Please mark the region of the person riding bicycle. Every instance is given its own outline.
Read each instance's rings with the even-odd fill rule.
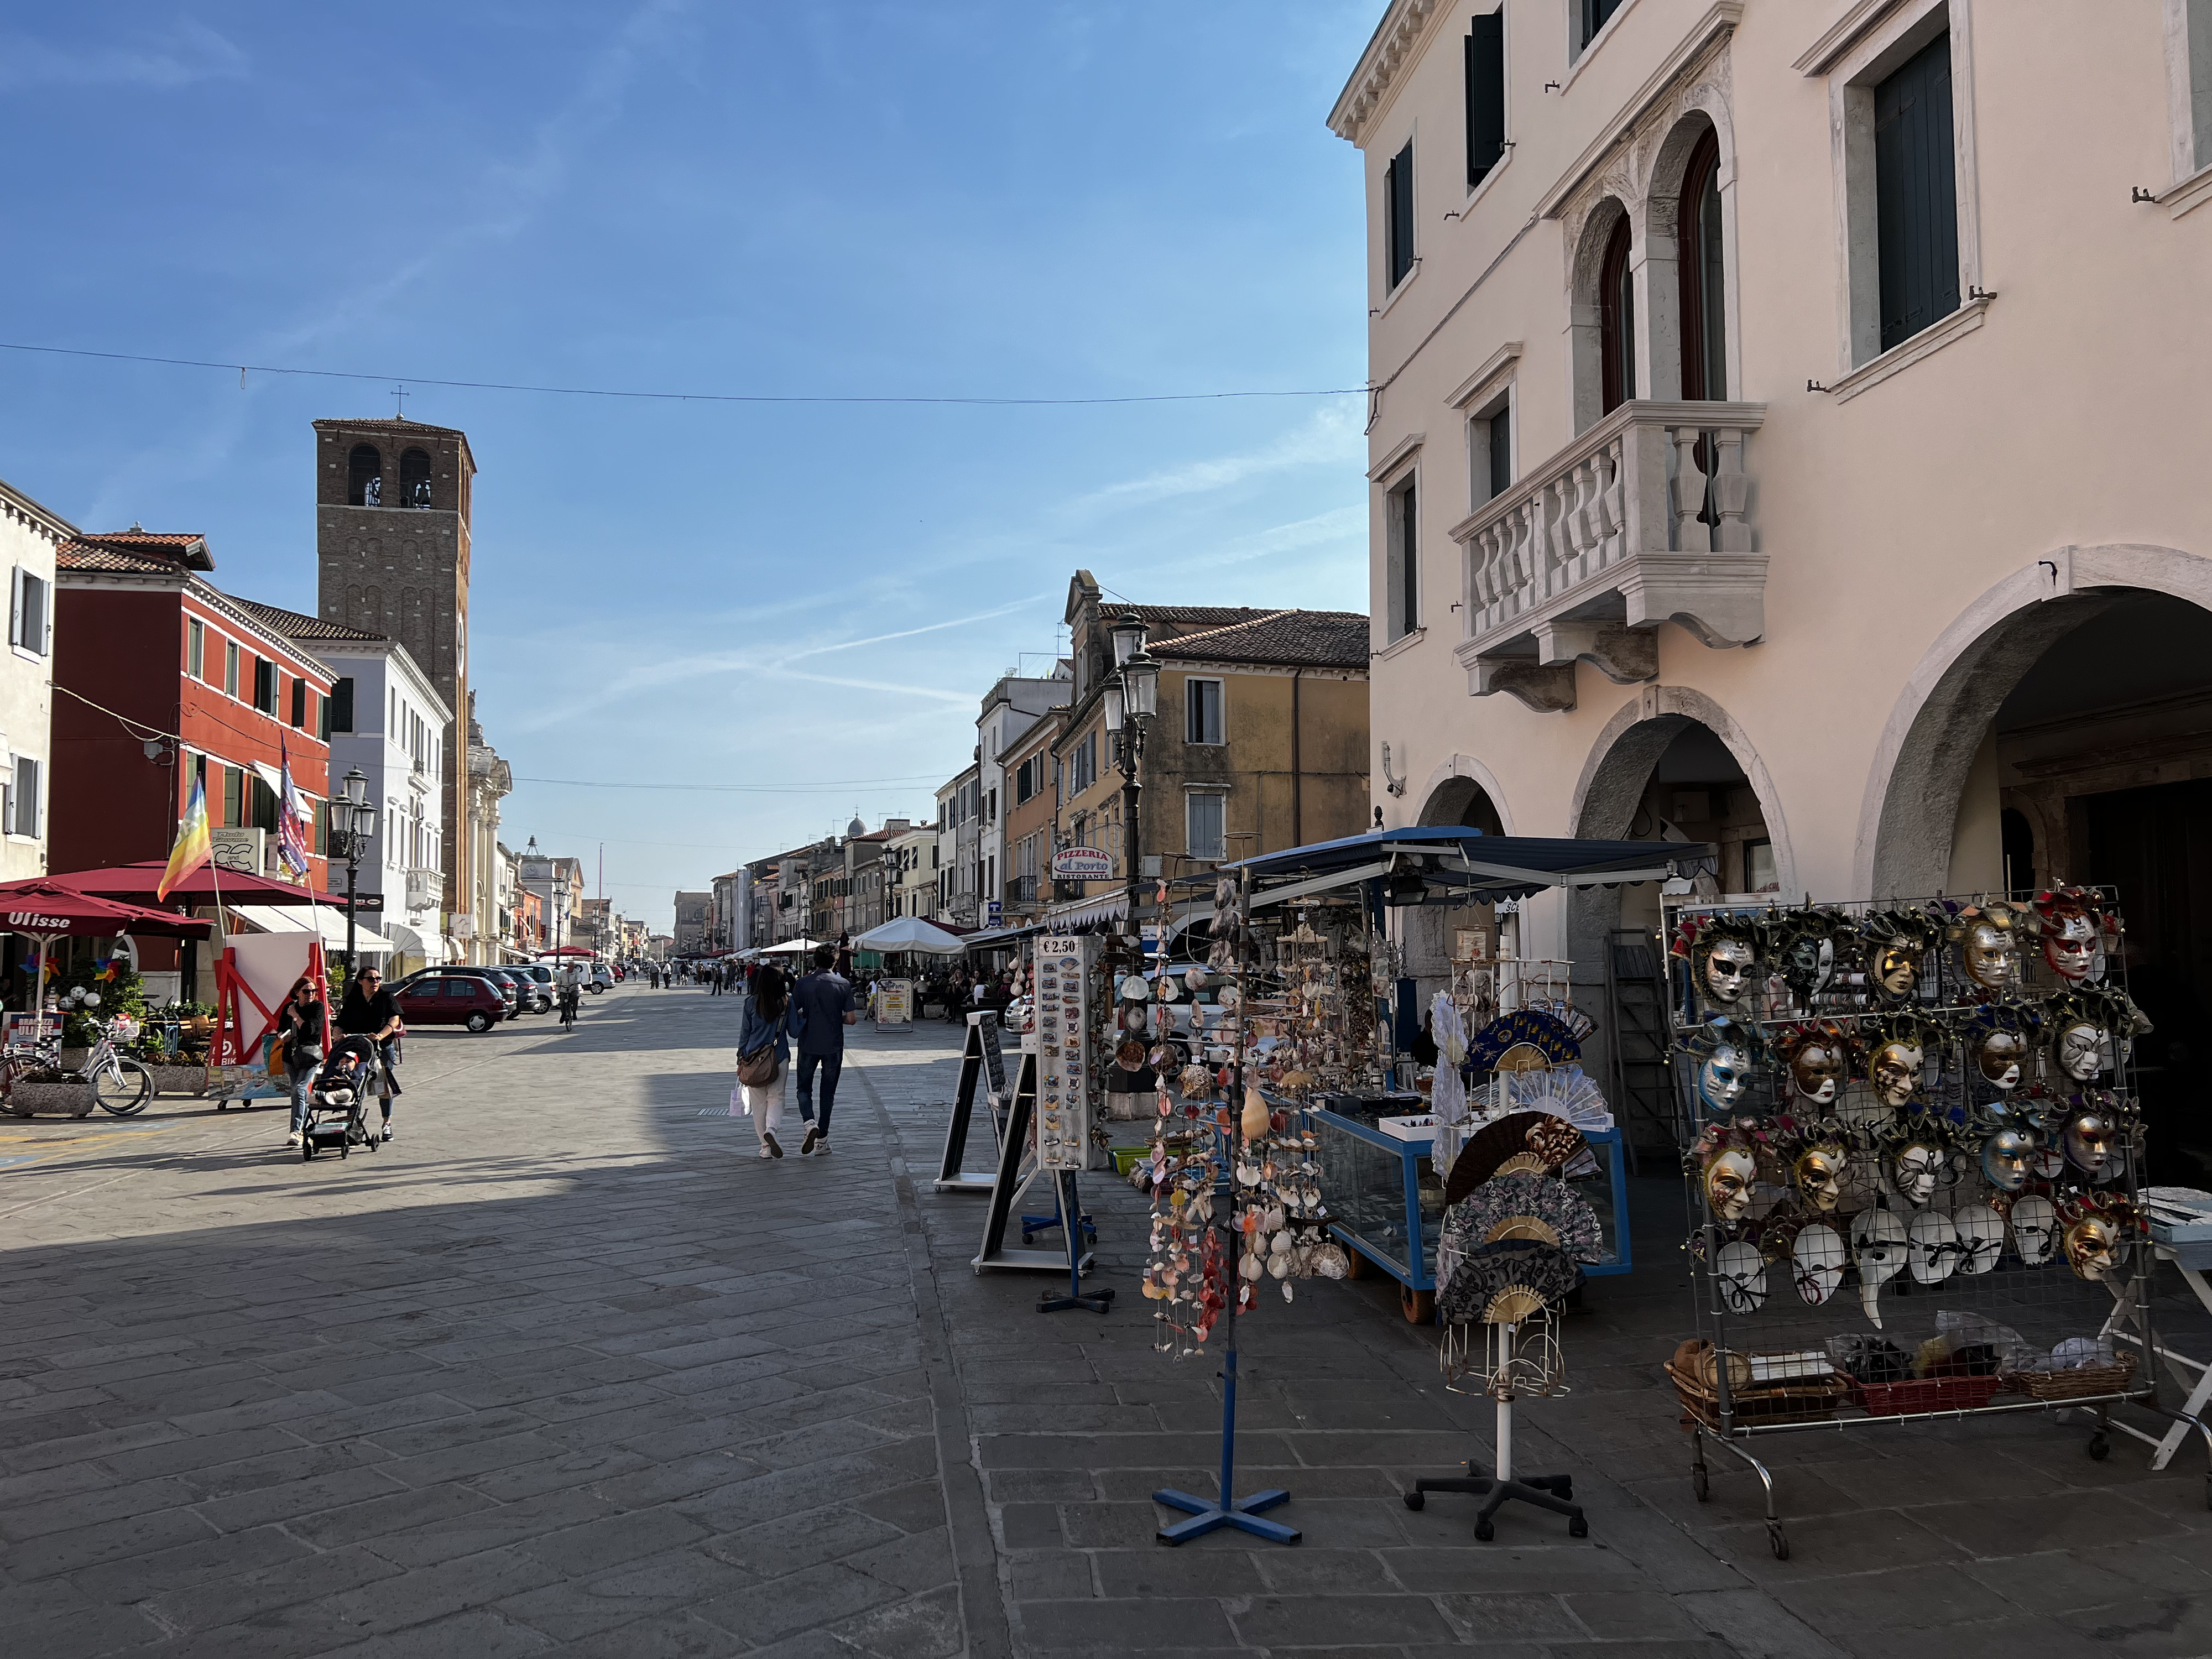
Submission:
[[[578,1016],[581,998],[580,977],[576,968],[570,966],[564,969],[562,973],[558,997],[561,1022],[565,1026],[573,1026]]]

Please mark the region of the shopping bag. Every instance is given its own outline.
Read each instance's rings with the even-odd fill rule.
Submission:
[[[749,1108],[744,1100],[743,1086],[732,1086],[729,1098],[728,1115],[732,1118],[749,1115]]]

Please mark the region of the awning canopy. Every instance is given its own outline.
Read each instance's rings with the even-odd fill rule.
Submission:
[[[1048,929],[1044,922],[1033,922],[970,934],[963,943],[971,951],[986,951],[1005,948],[1020,941],[1046,933]]]
[[[1050,931],[1060,931],[1125,917],[1128,911],[1128,895],[1126,890],[1099,897],[1073,901],[1052,908],[1047,913],[1045,925]]]
[[[941,955],[963,954],[969,943],[919,917],[899,917],[865,933],[853,941],[854,949],[883,952],[916,951]]]
[[[1252,874],[1255,902],[1275,903],[1371,880],[1395,880],[1409,889],[1416,879],[1423,890],[1417,899],[1394,894],[1393,902],[1458,905],[1525,897],[1549,888],[1586,889],[1668,879],[1715,857],[1715,848],[1705,842],[1491,836],[1462,825],[1380,830],[1262,855],[1220,867],[1225,872],[1248,869]]]
[[[167,869],[166,860],[149,860],[123,866],[51,874],[44,879],[70,890],[158,908],[179,904],[205,905],[216,902],[219,896],[225,903],[240,902],[276,906],[331,904],[333,895],[262,876],[219,870],[206,864],[186,874],[170,891],[166,901],[158,897],[158,888]]]
[[[435,936],[427,940],[416,930],[402,923],[387,920],[382,922],[382,931],[388,940],[392,951],[398,954],[422,958],[426,966],[443,966],[453,959],[442,936]]]
[[[765,947],[761,953],[767,955],[798,955],[818,948],[823,942],[804,938],[799,938]]]
[[[346,915],[342,906],[322,905],[308,910],[258,905],[226,905],[224,909],[261,932],[270,933],[319,932],[326,949],[344,951],[347,937]],[[358,953],[381,955],[391,952],[394,945],[367,917],[356,916],[355,948]]]

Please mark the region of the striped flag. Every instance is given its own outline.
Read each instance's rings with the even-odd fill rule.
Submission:
[[[195,775],[189,800],[165,872],[157,888],[157,901],[166,901],[172,888],[193,871],[210,861],[212,852],[204,778]]]
[[[280,733],[281,790],[278,818],[278,860],[295,878],[304,878],[310,868],[307,830],[313,813],[311,806],[295,785],[289,763],[288,749]]]

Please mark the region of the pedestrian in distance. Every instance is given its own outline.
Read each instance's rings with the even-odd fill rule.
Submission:
[[[833,946],[823,944],[812,952],[813,972],[800,980],[793,994],[798,1031],[798,1091],[800,1113],[809,1126],[799,1149],[802,1154],[830,1152],[830,1120],[843,1057],[845,1028],[857,1023],[858,1014],[850,982],[833,970],[837,953]],[[814,1103],[814,1079],[818,1069],[821,1078],[821,1099],[818,1117]]]
[[[328,1040],[326,1010],[313,979],[303,976],[297,981],[279,1014],[276,1028],[283,1047],[293,1104],[287,1146],[301,1146],[308,1111],[310,1085],[325,1060]]]
[[[795,1014],[782,974],[770,968],[757,976],[752,989],[742,1000],[738,1044],[739,1108],[752,1118],[761,1143],[759,1157],[779,1159],[785,1155],[776,1133],[781,1127],[790,1051],[788,1038]],[[758,1083],[747,1083],[747,1076],[761,1077],[767,1073],[773,1055],[773,1075]]]
[[[395,1073],[398,1063],[398,1040],[404,1031],[404,1023],[395,997],[383,988],[381,971],[372,966],[360,969],[352,978],[338,1013],[337,1024],[342,1034],[366,1036],[374,1042],[379,1054],[381,1140],[388,1143],[392,1138],[392,1099],[403,1091]]]

